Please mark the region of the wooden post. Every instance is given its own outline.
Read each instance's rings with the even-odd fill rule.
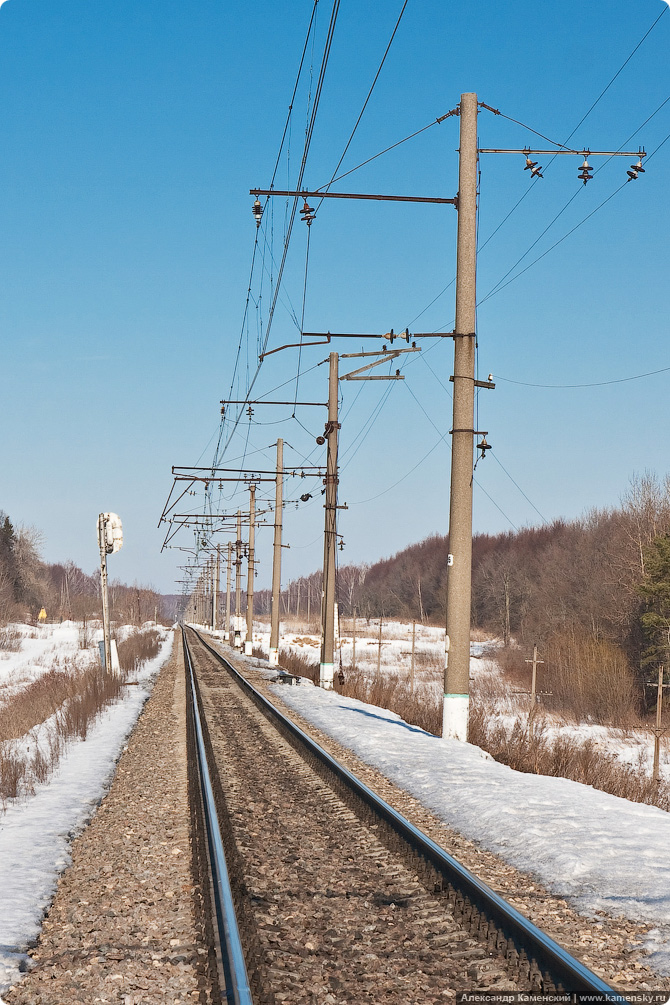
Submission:
[[[413,620],[412,627],[412,642],[411,655],[410,678],[410,687],[411,693],[413,693],[414,687],[415,658],[415,642],[416,624],[416,620]]]
[[[537,644],[533,645],[533,655],[532,660],[526,659],[525,663],[532,663],[531,692],[530,690],[531,702],[528,720],[528,725],[529,741],[532,741],[534,732],[534,721],[536,709],[537,666],[545,661],[538,659],[538,655]]]
[[[355,660],[356,652],[356,610],[354,606],[353,611],[353,618],[352,641],[352,672],[355,671],[356,663],[356,658]]]
[[[377,662],[377,676],[379,677],[381,673],[381,658],[382,636],[382,627],[383,619],[380,615],[379,628],[378,655]]]
[[[654,751],[652,775],[654,783],[658,784],[661,780],[660,769],[660,737],[667,731],[667,727],[663,727],[662,722],[662,695],[664,687],[670,687],[670,684],[663,684],[664,668],[661,664],[658,673],[658,684],[647,683],[648,686],[657,688],[656,719],[656,723],[654,731]]]

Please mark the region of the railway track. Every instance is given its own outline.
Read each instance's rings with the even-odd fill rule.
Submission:
[[[203,784],[202,807],[213,874],[211,889],[219,935],[220,983],[228,1000],[245,1005],[285,1002],[333,1005],[382,1001],[395,1005],[442,1002],[461,992],[590,996],[588,1000],[621,1000],[612,989],[517,912],[328,755],[253,688],[226,659],[192,629],[184,630],[184,650],[195,698],[192,723],[194,742],[200,735]]]

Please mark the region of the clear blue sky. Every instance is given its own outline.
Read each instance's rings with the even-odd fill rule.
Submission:
[[[171,464],[210,464],[219,431],[219,400],[228,394],[240,343],[238,393],[254,368],[282,248],[285,203],[276,198],[257,253],[247,325],[243,321],[255,232],[248,189],[271,180],[313,2],[100,2],[96,0],[7,0],[0,8],[0,377],[2,474],[0,508],[45,532],[44,557],[96,567],[95,520],[100,510],[116,510],[124,520],[125,549],[110,560],[110,574],[172,591],[181,552],[160,552],[165,530],[156,526],[171,484]],[[548,389],[514,384],[581,384],[615,380],[670,366],[668,261],[670,140],[636,182],[627,185],[562,244],[478,308],[479,375],[497,374],[497,390],[481,394],[478,421],[495,449],[476,470],[475,529],[492,533],[541,520],[497,463],[496,456],[546,520],[616,503],[634,471],[668,471],[668,374],[582,389]],[[411,0],[342,169],[351,168],[455,107],[465,91],[558,142],[565,141],[667,4],[660,0],[541,3],[519,0],[465,4]],[[446,532],[448,519],[450,388],[452,341],[426,342],[420,360],[409,356],[403,383],[342,384],[341,482],[343,562],[374,561],[434,532]],[[304,309],[306,331],[450,330],[453,318],[454,286],[423,312],[455,275],[456,212],[451,207],[326,201],[312,227]],[[540,237],[518,268],[524,268],[600,205],[624,179],[628,161],[611,160],[586,188],[577,180],[578,159],[560,157],[532,184],[519,156],[481,156],[480,248],[530,186],[532,190],[479,255],[478,290],[480,302]],[[342,0],[304,176],[308,188],[331,178],[382,56],[402,4]],[[670,92],[670,16],[667,12],[569,142],[596,150],[643,145],[651,154],[670,132],[670,101],[638,132]],[[452,117],[349,176],[334,189],[452,197],[457,189],[458,120]],[[289,463],[323,459],[312,438],[322,429],[322,411],[264,408],[240,426],[226,457],[271,462],[276,436],[285,437]],[[332,3],[321,0],[276,186],[295,185]],[[295,341],[303,303],[307,228],[296,222],[269,347]],[[285,579],[315,570],[321,562],[321,496],[286,515]],[[519,125],[481,110],[480,147],[547,145]],[[288,380],[280,395],[295,398],[297,355],[293,350],[268,357],[254,387],[257,397]],[[300,378],[298,398],[325,400],[327,376],[323,365]],[[271,530],[259,531],[259,586],[268,585]],[[329,351],[322,347],[303,350],[302,370],[313,368]],[[229,510],[246,503],[242,492],[221,502]],[[576,192],[576,197],[542,238],[542,232]]]

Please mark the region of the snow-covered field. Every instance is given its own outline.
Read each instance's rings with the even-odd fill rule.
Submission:
[[[69,847],[73,838],[86,825],[108,787],[121,751],[151,690],[156,674],[169,656],[174,633],[161,629],[164,637],[159,656],[143,665],[136,678],[141,686],[123,688],[123,698],[101,712],[83,740],[71,741],[47,781],[36,786],[34,794],[16,801],[10,800],[0,818],[0,993],[15,982],[24,963],[26,949],[39,933],[43,914],[53,895],[60,873],[69,863]],[[25,636],[20,652],[5,654],[0,660],[0,694],[3,700],[11,700],[11,695],[54,665],[67,659],[96,659],[95,650],[79,650],[79,630],[77,624],[68,623],[31,629],[24,625],[21,630]]]
[[[72,621],[65,621],[61,624],[32,626],[19,624],[11,626],[11,630],[20,636],[20,649],[13,651],[0,650],[0,703],[7,701],[19,690],[53,668],[57,662],[62,664],[64,660],[76,660],[78,666],[84,666],[97,658],[97,650],[80,648],[80,640],[82,633],[82,626]]]

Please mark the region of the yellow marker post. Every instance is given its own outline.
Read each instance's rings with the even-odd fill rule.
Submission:
[[[47,616],[46,611],[44,607],[42,607],[39,613],[38,617],[38,621],[43,624],[46,620]]]

